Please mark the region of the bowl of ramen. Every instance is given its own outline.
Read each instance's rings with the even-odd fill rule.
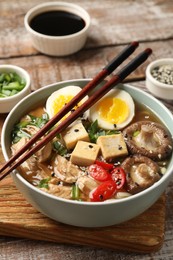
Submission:
[[[49,143],[23,163],[20,167],[11,174],[17,187],[28,201],[39,211],[50,218],[66,224],[84,227],[101,227],[113,225],[132,219],[146,210],[155,203],[165,190],[172,176],[173,168],[172,140],[173,132],[173,117],[170,111],[159,101],[149,94],[130,85],[119,84],[82,115],[66,129],[60,133]],[[35,91],[18,103],[8,116],[3,126],[1,140],[3,153],[6,161],[19,149],[51,118],[88,83],[90,79],[78,79],[56,83]],[[86,100],[87,96],[68,113],[71,113]]]

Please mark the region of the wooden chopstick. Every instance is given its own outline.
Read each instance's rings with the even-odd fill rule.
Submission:
[[[58,113],[58,114],[54,116],[51,120],[49,120],[47,124],[38,131],[36,135],[35,135],[29,140],[25,146],[24,146],[14,155],[6,162],[0,170],[0,174],[17,159],[25,152],[40,138],[50,129],[61,119],[62,119],[64,115],[68,112],[90,91],[96,86],[107,76],[111,73],[125,60],[133,53],[138,46],[140,44],[136,41],[135,41],[131,43],[126,47],[111,61],[84,87],[80,92],[80,93],[75,96],[71,101],[66,104],[65,108],[61,109]]]
[[[116,85],[121,82],[133,71],[145,61],[153,51],[149,47],[130,62],[121,70],[114,76],[112,77],[110,81],[109,81],[95,92],[91,97],[80,106],[72,113],[65,119],[55,128],[49,133],[41,140],[15,162],[14,163],[7,171],[0,176],[0,180],[1,180],[20,165],[32,155],[35,153],[55,137],[56,135],[64,130],[74,121],[82,114],[87,110],[102,97],[112,88]]]

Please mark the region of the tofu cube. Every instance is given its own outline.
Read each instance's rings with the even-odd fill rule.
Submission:
[[[100,149],[99,145],[88,142],[82,141],[78,141],[76,146],[73,151],[71,155],[71,159],[70,159],[72,163],[77,165],[84,166],[88,166],[92,164],[93,164],[97,157],[99,153]]]
[[[79,140],[85,141],[89,141],[89,137],[87,132],[82,123],[78,123],[69,127],[64,131],[63,130],[62,134],[61,134],[65,144],[68,150],[73,149]]]
[[[102,154],[105,160],[113,159],[114,158],[124,156],[128,154],[128,152],[126,144],[123,137],[121,133],[119,134],[103,136],[98,137],[97,142],[98,145],[100,146]]]

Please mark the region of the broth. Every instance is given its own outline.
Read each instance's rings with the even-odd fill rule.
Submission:
[[[80,176],[84,180],[90,174],[90,166],[77,166],[78,171],[77,175],[81,174],[75,182],[72,176],[66,176],[70,173],[76,171],[76,165],[70,162],[73,153],[73,149],[67,149],[58,135],[51,144],[51,152],[43,162],[39,159],[45,156],[45,151],[40,151],[32,157],[27,160],[20,168],[20,172],[27,181],[41,189],[56,196],[62,197],[68,199],[73,199],[77,200],[90,201],[91,192],[80,191],[76,192],[76,186],[78,190],[83,184],[79,183]],[[150,121],[159,124],[163,125],[154,113],[145,106],[135,102],[135,115],[130,125],[137,122],[142,121],[146,122]],[[21,122],[26,122],[29,120],[33,120],[29,127],[30,127],[34,134],[38,129],[38,125],[46,123],[46,117],[40,118],[45,112],[44,106],[39,106],[31,111],[21,119]],[[122,156],[109,160],[103,159],[103,155],[98,154],[97,161],[102,163],[113,167],[111,171],[107,169],[106,170],[109,175],[114,171],[125,162],[125,160],[132,156],[129,151],[126,156]],[[146,172],[148,166],[151,164],[153,169],[155,168],[159,169],[159,174],[158,171],[156,181],[160,178],[164,168],[166,168],[170,158],[166,158],[158,163],[148,159],[146,164],[140,161],[137,156],[137,168],[140,163]],[[134,193],[133,189],[129,190],[125,184],[124,186],[117,191],[113,199],[117,199],[123,196],[130,196]],[[90,178],[92,189],[94,191],[102,181],[96,179]],[[12,144],[12,152],[14,153],[18,149],[17,145],[20,144],[20,141]],[[84,120],[83,123],[87,131],[91,124],[88,120]],[[112,136],[123,132],[123,128],[122,130],[112,133]],[[63,178],[62,177],[64,170],[69,168],[69,170]],[[129,180],[128,173],[126,170],[126,182]],[[135,193],[141,191],[135,186]],[[117,185],[124,181],[118,179]],[[15,126],[14,128],[13,138],[16,133]],[[22,128],[22,133],[26,131],[26,128]],[[74,194],[80,194],[77,199]],[[45,150],[49,150],[50,146],[45,148]],[[123,148],[119,144],[120,150]],[[106,181],[110,182],[110,178]],[[150,139],[150,136],[145,139]],[[101,195],[100,197],[102,201]]]

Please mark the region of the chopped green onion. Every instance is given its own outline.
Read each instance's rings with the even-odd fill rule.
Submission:
[[[80,190],[77,184],[73,184],[72,189],[72,199],[75,200],[79,200],[80,198]]]
[[[8,82],[10,82],[11,78],[9,74],[6,73],[5,76],[5,80]]]
[[[6,90],[2,89],[1,93],[7,96],[10,96],[11,95],[11,91],[10,90]]]
[[[20,91],[25,87],[26,83],[25,79],[21,78],[17,73],[13,72],[8,72],[10,73],[0,73],[0,98],[3,98],[15,95],[16,94]]]
[[[133,137],[135,137],[141,132],[138,130],[133,133]]]
[[[38,185],[39,188],[44,188],[49,189],[49,187],[48,182],[49,182],[51,178],[49,176],[48,178],[40,180],[40,183]]]
[[[32,125],[37,127],[40,128],[42,127],[48,122],[49,118],[48,114],[44,114],[40,117],[36,117],[32,115],[28,115],[29,119],[30,120],[22,121],[20,122],[15,125],[12,131],[11,138],[12,136],[12,143],[16,143],[23,137],[31,138],[31,134],[30,136],[27,132],[26,133],[24,128],[27,128],[28,125]]]
[[[7,97],[7,96],[1,93],[0,94],[0,98],[4,98]]]
[[[39,128],[41,128],[48,122],[49,118],[48,114],[46,113],[45,113],[40,117],[36,117],[30,114],[29,113],[30,120],[31,118],[30,124],[37,126]]]
[[[106,130],[100,129],[98,125],[98,121],[97,120],[94,122],[86,129],[89,135],[90,141],[94,143],[96,143],[98,137],[101,136],[110,135],[117,134],[120,132],[117,130]]]
[[[12,96],[18,93],[20,91],[18,91],[14,89],[11,91],[10,97],[11,96]]]
[[[54,143],[53,141],[53,150],[57,152],[59,155],[63,156],[67,154],[68,152],[68,151],[64,145],[60,142],[59,141],[55,141]]]
[[[1,74],[0,75],[0,82],[3,83],[5,79],[5,74],[3,73]]]

